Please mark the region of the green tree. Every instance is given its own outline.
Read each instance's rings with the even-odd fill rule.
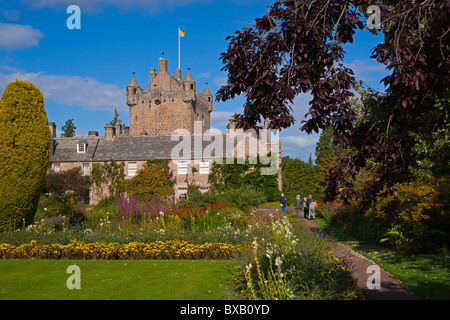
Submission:
[[[73,124],[74,119],[69,119],[69,121],[68,119],[63,127],[62,125],[63,134],[62,132],[61,137],[74,137],[75,135],[75,130],[78,128]]]
[[[318,167],[310,164],[309,161],[304,161],[298,158],[291,159],[290,157],[282,157],[282,188],[288,201],[290,205],[298,194],[303,198],[311,194],[315,200],[321,198],[320,190],[318,186],[319,185],[318,174]]]
[[[146,196],[157,196],[170,195],[174,193],[173,187],[174,181],[167,160],[148,160],[142,169],[138,171],[137,175],[130,180],[126,180],[124,184],[124,190],[129,194],[133,194],[138,198]]]
[[[236,190],[240,189],[244,190],[249,189],[259,192],[265,197],[267,201],[275,201],[279,199],[280,192],[278,185],[278,174],[271,174],[267,175],[261,174],[261,169],[270,166],[269,164],[262,164],[259,155],[256,160],[256,164],[251,164],[248,158],[243,164],[235,164],[239,161],[235,158],[233,164],[227,164],[224,158],[222,164],[213,163],[211,172],[208,178],[211,185],[211,189],[219,194],[232,189]],[[277,160],[272,158],[271,163]]]
[[[49,134],[48,121],[44,106],[43,96],[40,90],[30,82],[24,81],[15,81],[7,84],[0,101],[0,227],[0,231],[15,229],[24,224],[32,224],[44,183],[49,154]]]

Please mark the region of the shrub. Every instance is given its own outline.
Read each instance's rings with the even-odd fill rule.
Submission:
[[[335,209],[334,213],[328,214],[327,217],[330,226],[341,229],[347,234],[360,240],[375,243],[379,243],[389,224],[384,220],[375,216],[373,208],[359,208],[344,206],[340,206]]]
[[[49,171],[45,179],[44,193],[50,193],[62,197],[70,193],[74,199],[76,203],[80,203],[84,201],[89,195],[90,183],[88,177],[82,175],[80,166],[66,171],[59,172]]]
[[[237,207],[242,210],[247,211],[252,207],[256,207],[266,203],[266,199],[263,193],[244,187],[237,189],[228,189],[223,191],[219,193],[214,189],[204,193],[202,193],[194,188],[194,191],[189,194],[189,198],[180,202],[184,204],[195,207],[202,207],[208,204],[221,202],[224,203],[229,203],[233,204]]]
[[[86,220],[85,208],[81,205],[77,205],[72,193],[68,192],[60,196],[51,194],[41,196],[38,207],[38,213],[35,217],[39,219],[44,219],[53,221],[57,220],[56,217],[63,218],[72,226],[80,224]]]
[[[43,95],[37,87],[27,81],[14,81],[7,85],[2,95],[0,103],[0,225],[0,231],[15,229],[24,223],[28,224],[32,223],[38,204],[39,198],[43,188],[49,153],[49,134],[48,121],[44,107]]]
[[[148,160],[143,169],[139,170],[137,175],[130,180],[124,181],[124,189],[127,194],[133,194],[139,198],[146,196],[152,196],[173,195],[173,185],[174,183],[171,171],[166,160]]]
[[[376,203],[376,213],[377,217],[384,219],[390,223],[390,227],[382,241],[387,242],[396,248],[408,251],[417,251],[431,249],[436,246],[448,246],[449,220],[448,198],[449,194],[448,180],[444,178],[438,181],[433,178],[429,178],[407,183],[397,184],[390,188],[386,188],[377,196]]]

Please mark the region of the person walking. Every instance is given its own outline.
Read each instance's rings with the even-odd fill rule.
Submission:
[[[304,218],[306,219],[308,215],[308,209],[307,202],[307,198],[304,198],[304,207],[303,205],[304,211]]]
[[[287,203],[285,198],[283,193],[282,195],[281,193],[280,202],[280,206],[282,209],[282,213],[285,214],[286,203]]]
[[[302,202],[300,196],[301,195],[297,195],[296,199],[294,201],[294,208],[300,211],[302,208]]]
[[[310,205],[312,202],[312,197],[310,194],[309,196],[306,200],[305,203],[305,207],[309,208],[307,210],[307,214],[305,218],[310,219],[310,212],[309,214]]]
[[[310,221],[311,219],[315,219],[315,210],[317,206],[317,202],[314,200],[313,199],[309,206],[309,217]]]

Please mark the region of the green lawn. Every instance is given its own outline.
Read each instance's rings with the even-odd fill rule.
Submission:
[[[398,278],[416,294],[424,299],[437,300],[450,300],[450,256],[440,255],[412,254],[403,254],[375,246],[368,246],[362,245],[355,247],[355,250],[366,256],[373,261],[379,264],[382,268]]]
[[[315,221],[325,232],[337,241],[348,245],[352,245],[354,250],[362,254],[381,266],[385,270],[400,280],[417,295],[424,299],[437,300],[450,300],[450,255],[405,254],[376,245],[367,245],[346,234],[341,230],[329,226],[324,219],[318,217]]]
[[[237,262],[230,261],[194,260],[115,260],[111,261],[103,260],[0,260],[0,300],[13,299],[38,299],[42,300],[47,299],[118,300],[124,299],[135,300],[221,300],[226,291],[226,281],[232,276],[226,269]],[[66,283],[71,274],[67,273],[67,268],[75,264],[80,267],[81,277],[81,289],[68,289]]]

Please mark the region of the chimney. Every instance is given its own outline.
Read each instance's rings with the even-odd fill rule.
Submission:
[[[115,136],[119,136],[121,135],[122,127],[121,123],[116,123],[115,128]]]
[[[182,81],[182,74],[181,69],[177,68],[175,71],[175,78],[181,81]]]
[[[235,130],[236,128],[236,120],[234,118],[234,116],[230,118],[229,121],[229,129],[231,130]]]
[[[158,73],[159,72],[167,73],[168,69],[168,63],[166,58],[162,57],[159,60],[159,69]]]
[[[155,69],[153,68],[150,69],[149,82],[150,80],[149,84],[151,84],[153,80],[154,80],[156,76]]]
[[[50,131],[49,138],[49,159],[51,159],[53,157],[55,144],[54,140],[56,137],[56,125],[54,122],[50,122],[48,123],[49,129],[49,133]]]
[[[115,136],[115,127],[113,125],[107,124],[105,127],[105,140],[108,141],[112,141],[114,136]]]
[[[131,127],[128,126],[124,127],[124,134],[125,136],[129,136],[130,132],[130,128]]]
[[[98,132],[96,131],[89,131],[88,133],[88,137],[98,136]]]
[[[49,129],[50,133],[50,139],[56,138],[56,124],[53,122],[48,122]]]

